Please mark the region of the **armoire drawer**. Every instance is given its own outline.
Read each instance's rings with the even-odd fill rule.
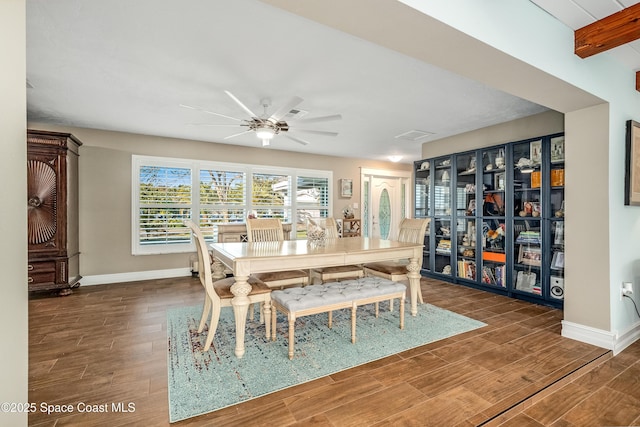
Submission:
[[[39,262],[29,262],[27,267],[28,273],[28,284],[51,283],[55,283],[56,275],[56,261],[41,261]]]

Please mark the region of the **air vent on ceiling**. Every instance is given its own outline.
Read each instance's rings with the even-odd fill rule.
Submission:
[[[435,134],[433,132],[429,132],[418,130],[412,130],[395,136],[396,139],[402,139],[413,142],[418,142],[431,136]]]
[[[299,109],[292,109],[284,116],[283,120],[286,121],[300,120],[302,117],[308,114],[308,111],[303,110]]]

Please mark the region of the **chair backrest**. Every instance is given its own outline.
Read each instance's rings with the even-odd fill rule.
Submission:
[[[427,227],[428,227],[430,220],[429,218],[419,219],[414,219],[406,218],[401,221],[400,228],[398,239],[399,241],[409,243],[424,243],[424,239]]]
[[[195,243],[198,257],[198,272],[201,283],[211,298],[216,298],[218,297],[216,293],[213,289],[213,283],[211,267],[209,260],[209,254],[204,237],[199,227],[191,220],[185,220],[184,223],[188,228],[190,228],[195,239]]]
[[[284,241],[284,236],[282,224],[280,219],[264,219],[247,219],[247,237],[249,242],[259,242],[280,241]]]
[[[321,228],[325,230],[326,238],[331,239],[337,238],[339,237],[338,233],[338,229],[336,220],[332,217],[322,218],[320,217],[308,218],[307,230],[309,230],[309,225],[314,224]]]

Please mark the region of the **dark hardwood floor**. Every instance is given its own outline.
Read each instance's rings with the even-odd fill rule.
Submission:
[[[177,426],[205,425],[216,426],[252,425],[275,426],[456,426],[488,425],[574,427],[640,424],[640,341],[614,357],[606,350],[561,337],[561,311],[434,280],[422,279],[422,289],[425,301],[485,322],[487,327],[440,341],[212,413],[173,424]],[[37,404],[39,410],[29,415],[29,424],[33,426],[159,426],[168,425],[166,309],[170,307],[201,304],[203,291],[197,279],[179,278],[79,288],[68,297],[32,297],[29,303],[29,401]],[[40,410],[42,403],[50,405],[74,405],[74,413],[55,412],[49,415]],[[109,413],[79,413],[76,409],[80,402],[89,405],[108,405]],[[111,413],[111,403],[134,404],[136,410],[126,413]],[[279,363],[288,363],[285,356]]]

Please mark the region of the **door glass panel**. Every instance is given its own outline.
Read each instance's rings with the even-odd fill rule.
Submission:
[[[391,207],[390,198],[386,188],[382,190],[380,197],[379,210],[380,238],[384,239],[388,239],[390,230],[391,218]]]

